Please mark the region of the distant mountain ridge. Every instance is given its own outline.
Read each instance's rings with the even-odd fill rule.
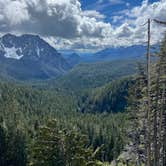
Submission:
[[[104,49],[95,53],[92,53],[87,56],[88,55],[84,55],[80,56],[77,53],[77,58],[76,58],[75,54],[70,54],[71,55],[70,58],[68,54],[68,57],[67,58],[65,57],[67,61],[72,62],[74,61],[75,63],[73,64],[84,63],[101,62],[121,60],[126,60],[137,59],[137,60],[145,58],[146,52],[146,46],[140,45],[132,45],[134,46],[124,47],[120,47],[112,48],[112,47]],[[78,59],[78,55],[79,57]]]
[[[77,53],[73,53],[71,54],[64,54],[63,56],[70,65],[73,66],[82,62],[83,62],[83,60]]]
[[[45,41],[37,35],[25,34],[20,36],[16,36],[11,34],[6,34],[0,38],[0,76],[5,78],[9,78],[19,80],[40,80],[53,79],[62,75],[67,72],[76,65],[82,63],[86,63],[93,67],[94,63],[120,61],[119,65],[123,65],[122,61],[126,61],[135,60],[140,60],[145,59],[146,47],[141,45],[136,45],[128,47],[108,48],[87,56],[79,55],[76,53],[69,54],[69,53],[63,55],[57,51],[54,47],[51,46]],[[101,66],[105,68],[105,66]],[[87,72],[87,76],[89,75]],[[89,72],[91,71],[86,71]]]
[[[3,75],[22,80],[37,79],[48,79],[60,75],[69,69],[70,69],[70,65],[67,62],[62,56],[56,49],[52,47],[46,42],[38,36],[34,35],[26,34],[21,36],[17,36],[10,34],[6,34],[0,38],[0,63],[1,65],[0,74]]]
[[[145,56],[146,50],[146,46],[140,45],[132,45],[134,46],[125,47],[109,48],[107,48],[98,52],[93,55],[93,58],[97,61],[106,61],[110,60],[109,61],[113,60],[126,59],[137,58],[137,59]]]

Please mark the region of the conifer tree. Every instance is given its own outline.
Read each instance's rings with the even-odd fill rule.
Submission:
[[[60,129],[56,120],[51,120],[45,127],[41,127],[38,132],[38,134],[33,143],[31,149],[31,154],[30,158],[29,165],[34,166],[79,166],[77,165],[84,166],[95,166],[99,165],[96,160],[95,153],[91,148],[87,147],[87,140],[85,137],[74,131]]]

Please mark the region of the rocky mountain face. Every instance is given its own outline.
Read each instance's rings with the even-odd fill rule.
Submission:
[[[55,48],[51,47],[49,44],[39,37],[40,36],[26,34],[21,36],[17,36],[10,34],[6,34],[0,38],[0,75],[22,80],[37,79],[48,79],[54,77],[55,77],[64,73],[70,68],[70,66],[60,53],[57,52]]]

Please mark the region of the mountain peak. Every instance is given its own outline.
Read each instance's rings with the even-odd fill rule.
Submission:
[[[38,35],[28,34],[24,34],[19,37],[25,39],[36,40],[43,41],[43,39]]]
[[[9,38],[16,37],[16,36],[10,33],[8,33],[4,35],[3,34],[2,38]]]
[[[11,33],[7,33],[3,35],[2,38],[21,38],[19,37],[29,38],[27,37],[32,38],[41,39],[39,35],[29,34],[15,35]]]
[[[54,76],[56,76],[63,73],[70,68],[70,67],[66,61],[62,56],[60,53],[58,53],[56,49],[51,46],[41,38],[37,35],[25,34],[20,36],[16,36],[11,34],[6,34],[0,38],[0,64],[4,62],[4,67],[6,64],[5,71],[7,68],[6,74],[10,71],[9,75],[13,75],[19,77],[19,79],[36,78],[50,78]]]
[[[59,56],[56,50],[52,47],[50,45],[37,35],[25,34],[20,36],[16,36],[9,33],[7,34],[6,34],[0,38],[0,47],[1,55],[6,56],[4,57],[16,59],[18,60],[24,57],[24,58],[28,58],[32,57],[34,58],[38,58],[42,56],[50,55],[50,50],[52,55],[57,54],[57,56]]]
[[[81,62],[81,58],[78,54],[74,52],[74,53],[69,54],[65,55],[64,56],[64,57],[71,66],[73,66]]]

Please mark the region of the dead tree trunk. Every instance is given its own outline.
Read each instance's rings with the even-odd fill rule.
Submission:
[[[151,86],[150,69],[151,60],[150,57],[150,38],[151,38],[150,34],[151,22],[149,18],[148,20],[148,39],[147,54],[147,99],[148,97],[147,106],[147,133],[146,144],[147,148],[146,146],[147,152],[147,160],[146,162],[147,166],[151,166],[151,93],[150,84]]]

